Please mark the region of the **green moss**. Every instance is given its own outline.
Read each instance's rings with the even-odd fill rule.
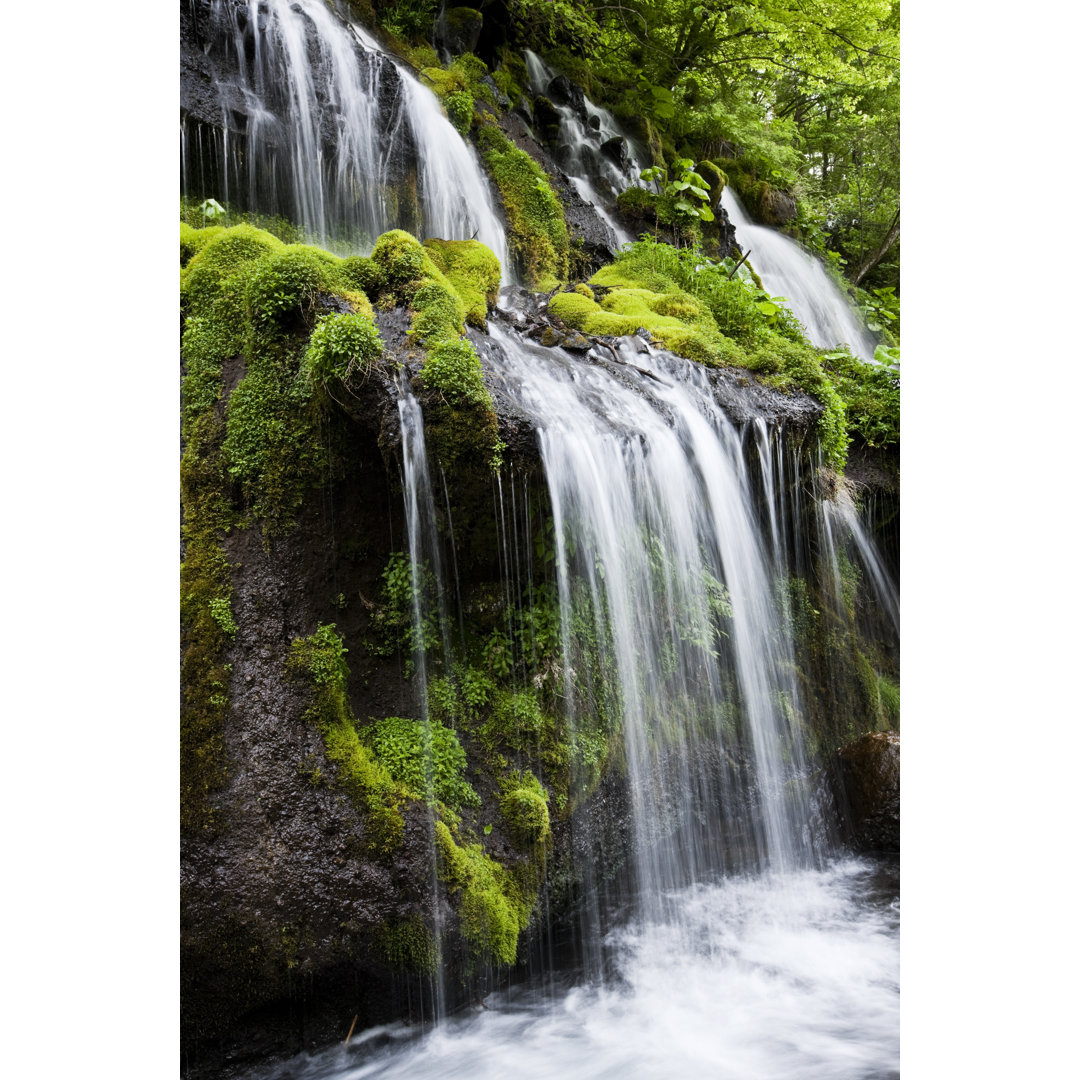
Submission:
[[[370,298],[377,295],[380,287],[380,277],[378,267],[369,256],[348,256],[342,260],[341,267],[342,277],[346,284],[361,291]]]
[[[265,256],[253,267],[248,285],[248,298],[253,318],[258,322],[283,324],[292,319],[310,320],[318,293],[332,291],[346,286],[341,269],[341,259],[325,251],[305,245],[290,245],[280,252]]]
[[[180,226],[180,264],[183,268],[205,245],[225,232],[225,228],[221,226],[210,226],[202,228],[195,228],[181,221]]]
[[[267,255],[282,251],[285,245],[271,234],[248,225],[239,225],[222,231],[205,243],[181,273],[181,302],[185,313],[191,315],[206,314],[213,303],[221,294],[225,283],[247,264]]]
[[[518,148],[494,125],[486,124],[480,128],[479,142],[484,162],[500,193],[507,216],[509,228],[509,246],[520,271],[530,288],[548,291],[567,276],[569,241],[563,209],[544,172],[528,154]]]
[[[421,277],[424,272],[426,255],[420,242],[409,233],[399,229],[389,231],[381,235],[374,246],[371,257],[382,289],[395,290]]]
[[[437,973],[440,962],[440,951],[438,939],[426,925],[421,915],[417,913],[403,919],[389,920],[380,927],[376,934],[376,939],[387,964],[392,968],[409,974],[433,976]]]
[[[423,68],[420,72],[421,81],[431,88],[438,96],[444,100],[451,94],[468,91],[468,84],[461,71],[431,66]]]
[[[484,852],[480,843],[458,845],[446,824],[439,820],[435,824],[436,846],[439,874],[457,904],[461,934],[470,947],[473,963],[513,964],[516,960],[518,938],[528,921],[536,896],[526,897],[514,876]]]
[[[484,384],[479,359],[471,343],[462,337],[467,305],[435,260],[453,265],[465,284],[478,280],[488,285],[497,262],[482,245],[459,246],[441,242],[427,248],[401,229],[380,236],[371,255],[383,287],[379,301],[410,302],[413,312],[409,335],[425,348],[427,355],[421,374],[422,385],[439,396],[426,410],[426,436],[429,447],[446,468],[453,470],[459,462],[493,460],[499,448],[497,420],[490,395]]]
[[[500,810],[511,834],[517,842],[527,848],[543,847],[551,837],[547,790],[532,773],[527,771],[524,775],[515,772],[504,783],[502,796],[500,800]]]
[[[380,762],[394,780],[405,787],[413,797],[433,803],[438,800],[455,811],[464,806],[479,806],[480,798],[465,778],[466,756],[455,732],[435,719],[425,722],[390,716],[365,730],[365,739],[371,746]]]
[[[382,340],[370,314],[355,313],[351,314],[332,314],[320,319],[312,334],[304,358],[306,373],[313,384],[325,387],[338,381],[347,387],[354,375],[365,375],[382,354],[383,346]]]
[[[574,286],[573,291],[578,294],[586,297],[591,300],[595,299],[595,295],[592,289],[587,285],[583,283],[579,283]]]
[[[359,739],[346,692],[348,669],[345,660],[346,649],[333,624],[321,624],[310,637],[294,640],[286,666],[289,673],[306,680],[311,686],[311,701],[305,714],[317,727],[323,738],[328,759],[338,765],[338,782],[366,816],[371,850],[388,854],[400,845],[404,831],[404,822],[397,805],[407,794]]]
[[[883,718],[887,727],[898,731],[900,723],[900,687],[896,682],[886,676],[879,676],[878,681],[878,692]]]
[[[501,280],[501,269],[498,259],[490,249],[478,241],[448,241],[437,239],[427,239],[424,244],[437,268],[444,273],[465,305],[465,322],[486,331],[486,318],[489,308],[496,304]]]
[[[457,91],[449,94],[445,97],[444,102],[448,118],[457,131],[463,135],[467,134],[472,124],[474,112],[474,100],[472,94],[467,91]]]

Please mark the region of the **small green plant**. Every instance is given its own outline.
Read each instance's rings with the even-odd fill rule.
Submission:
[[[463,806],[479,806],[480,798],[464,777],[467,762],[465,753],[455,732],[438,721],[419,721],[398,717],[388,717],[365,729],[364,737],[392,778],[406,787],[414,797],[433,803],[438,801],[456,810]]]
[[[231,602],[228,597],[220,597],[209,600],[209,607],[211,615],[224,632],[230,639],[234,639],[238,628],[232,613]]]
[[[212,198],[208,198],[201,203],[198,208],[202,214],[204,224],[215,221],[217,218],[224,217],[227,213],[226,208]]]

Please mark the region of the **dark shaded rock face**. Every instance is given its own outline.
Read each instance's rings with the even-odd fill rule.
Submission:
[[[837,799],[847,823],[851,841],[858,849],[887,853],[899,853],[900,769],[900,738],[897,732],[868,733],[837,751]]]
[[[629,167],[629,154],[626,140],[620,136],[616,136],[602,143],[600,147],[601,152],[611,160],[615,165],[624,170]]]
[[[760,207],[763,220],[767,224],[780,226],[789,224],[797,218],[797,209],[794,197],[785,192],[774,189],[770,187],[763,194]]]
[[[587,121],[587,113],[584,90],[565,76],[560,74],[551,80],[546,89],[547,97],[556,104],[566,106],[572,109],[583,121]]]
[[[435,44],[437,49],[451,57],[455,57],[467,52],[475,52],[482,31],[484,20],[483,15],[478,10],[467,7],[447,7],[435,24]]]

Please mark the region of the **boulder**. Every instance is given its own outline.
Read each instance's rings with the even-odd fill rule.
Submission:
[[[868,733],[841,748],[836,755],[836,796],[852,843],[857,849],[889,853],[899,853],[900,765],[900,738],[898,732]]]
[[[787,193],[767,186],[762,195],[760,206],[762,218],[766,223],[779,226],[789,224],[797,218],[797,210],[795,198]]]
[[[436,22],[434,29],[436,47],[454,57],[476,50],[483,24],[483,15],[477,10],[467,7],[452,7],[445,10]]]
[[[622,170],[627,170],[629,163],[629,154],[626,139],[620,136],[615,136],[601,144],[600,151]]]
[[[579,115],[582,120],[587,122],[588,113],[585,104],[585,97],[584,90],[561,73],[551,80],[546,89],[546,96],[556,104],[570,107]]]

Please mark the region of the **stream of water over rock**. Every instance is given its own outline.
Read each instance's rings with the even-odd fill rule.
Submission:
[[[486,376],[536,428],[550,507],[564,679],[593,679],[613,710],[628,781],[632,838],[628,869],[602,903],[588,891],[590,868],[578,867],[585,890],[570,956],[551,940],[551,963],[428,1031],[395,1024],[358,1033],[348,1046],[258,1072],[265,1080],[351,1080],[362,1077],[705,1077],[738,1080],[884,1080],[899,1075],[898,880],[894,865],[842,856],[819,800],[818,765],[803,739],[804,689],[795,670],[791,611],[776,583],[810,571],[808,549],[832,577],[838,606],[843,601],[841,558],[857,561],[894,633],[899,622],[895,588],[853,506],[823,499],[799,436],[762,422],[738,427],[724,414],[702,367],[636,340],[578,355],[531,343],[493,319],[484,355]],[[250,184],[279,184],[312,237],[349,236],[368,242],[397,222],[384,194],[403,139],[412,143],[418,165],[421,234],[451,239],[477,235],[507,264],[505,236],[474,153],[446,120],[432,95],[319,0],[252,0],[246,19],[234,19],[237,54],[251,53],[244,36],[258,25],[254,51],[232,91],[245,103]],[[807,256],[795,257],[747,220],[727,191],[724,202],[768,290],[788,297],[816,345],[846,343],[873,355],[845,305],[822,301],[821,268]],[[403,383],[400,402],[409,551],[414,578],[431,565],[441,598],[455,595],[445,579],[454,557],[441,559],[420,406]],[[567,113],[569,161],[593,195],[605,175],[612,190],[633,180],[634,166],[608,168],[594,153],[591,177],[581,150],[609,134],[603,114],[592,127]],[[587,738],[590,730],[570,694],[566,702],[572,731]],[[579,646],[584,634],[597,646],[587,671]],[[445,636],[455,614],[443,609],[437,619]],[[551,76],[531,57],[534,82]],[[813,521],[813,544],[796,533]]]

